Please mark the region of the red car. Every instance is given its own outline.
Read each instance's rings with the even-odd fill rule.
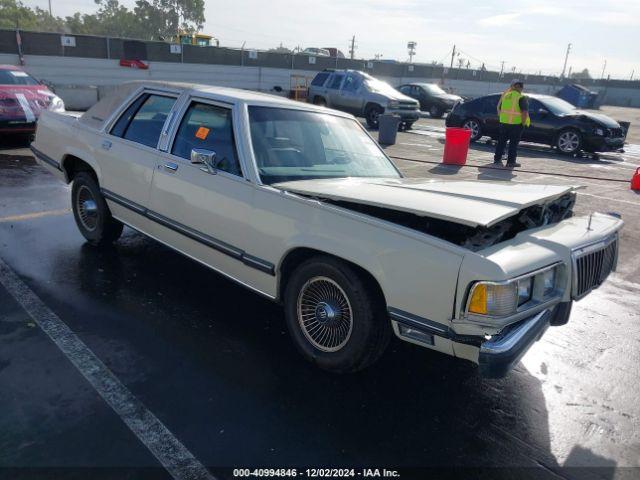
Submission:
[[[61,112],[65,110],[64,102],[47,87],[18,67],[7,65],[0,65],[0,134],[10,132],[21,134],[34,134],[36,126],[36,122],[42,110]]]

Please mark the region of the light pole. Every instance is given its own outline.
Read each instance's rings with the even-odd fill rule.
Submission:
[[[415,55],[415,51],[417,46],[417,42],[413,41],[409,41],[407,45],[409,56],[409,63],[412,63],[413,56]]]

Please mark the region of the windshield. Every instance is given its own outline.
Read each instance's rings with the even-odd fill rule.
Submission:
[[[318,178],[367,177],[400,177],[399,173],[378,146],[355,120],[322,113],[277,108],[253,106],[249,108],[250,127],[252,143],[261,179],[264,183],[269,184],[294,180],[302,180]]]
[[[18,70],[0,70],[0,85],[38,85],[39,83],[32,77],[25,72]]]
[[[386,95],[391,95],[393,96],[398,95],[398,91],[387,83],[374,78],[368,75],[364,76],[365,80],[365,84],[370,91]]]
[[[549,110],[556,115],[561,115],[565,114],[572,113],[576,110],[575,106],[559,98],[549,97],[547,98],[539,98],[538,100]]]
[[[437,85],[435,84],[421,84],[422,87],[430,93],[438,95],[447,94],[444,90]]]

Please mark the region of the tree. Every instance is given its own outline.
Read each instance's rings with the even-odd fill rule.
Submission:
[[[204,22],[204,0],[137,0],[135,7],[131,10],[120,4],[118,0],[94,0],[99,9],[93,14],[76,13],[64,19],[49,15],[48,11],[36,7],[34,10],[26,6],[19,0],[0,0],[0,28],[11,29],[18,27],[27,30],[107,36],[142,39],[157,39],[161,37],[171,37],[178,34],[180,30],[193,33],[201,29]]]
[[[136,18],[144,25],[148,36],[155,38],[170,36],[175,35],[180,31],[184,31],[188,33],[195,33],[201,29],[205,20],[204,13],[204,0],[137,0],[134,10]]]

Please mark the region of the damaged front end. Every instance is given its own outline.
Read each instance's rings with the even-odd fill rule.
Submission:
[[[436,237],[472,251],[478,251],[515,237],[519,232],[559,222],[572,216],[576,197],[575,192],[569,192],[553,200],[524,208],[514,215],[489,226],[478,226],[474,227],[447,220],[418,215],[413,213],[365,204],[312,196],[317,200],[343,208],[374,217]]]

